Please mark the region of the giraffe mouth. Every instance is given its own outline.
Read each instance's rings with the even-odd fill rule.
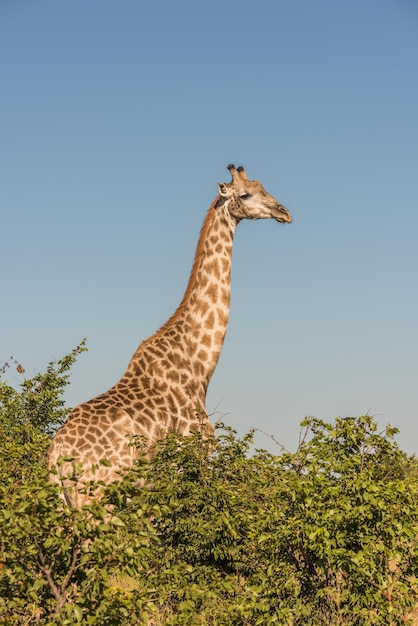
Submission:
[[[274,219],[280,223],[290,223],[293,221],[290,213],[286,208],[281,205],[273,212],[273,215]]]

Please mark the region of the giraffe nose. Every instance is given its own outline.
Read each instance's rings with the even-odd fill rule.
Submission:
[[[276,221],[283,223],[285,222],[290,223],[292,222],[292,217],[289,211],[282,205],[278,204],[276,209],[273,210],[273,213],[272,218],[273,216]]]

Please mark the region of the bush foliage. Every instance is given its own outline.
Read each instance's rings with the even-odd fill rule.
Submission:
[[[172,433],[160,442],[151,463],[141,456],[133,469],[121,474],[119,482],[106,487],[102,499],[78,510],[69,507],[59,495],[60,487],[47,481],[45,455],[52,432],[68,415],[61,398],[73,363],[84,347],[82,343],[68,357],[49,365],[46,373],[24,381],[18,391],[0,379],[0,429],[1,433],[0,484],[0,624],[55,625],[200,625],[372,625],[405,624],[417,603],[417,473],[415,460],[407,457],[394,442],[395,429],[388,427],[381,433],[372,417],[336,419],[332,425],[312,417],[302,422],[303,438],[295,454],[280,449],[276,456],[260,449],[250,454],[253,432],[240,439],[232,430],[222,427],[215,441],[202,441],[198,433],[188,438]]]

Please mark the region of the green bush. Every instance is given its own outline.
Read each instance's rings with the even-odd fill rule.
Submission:
[[[251,454],[252,432],[241,439],[223,426],[216,440],[202,441],[198,433],[188,438],[172,433],[158,444],[155,457],[149,463],[141,455],[135,467],[105,489],[101,500],[79,510],[67,506],[59,495],[60,487],[48,482],[43,463],[46,442],[52,429],[66,416],[60,395],[69,377],[62,361],[49,366],[47,381],[28,401],[34,383],[26,380],[19,395],[4,384],[0,389],[0,424],[5,433],[11,423],[15,429],[14,459],[19,459],[20,471],[9,468],[7,455],[14,446],[2,447],[0,465],[5,477],[0,484],[0,624],[189,625],[373,625],[403,625],[417,603],[417,473],[415,460],[407,457],[392,440],[397,431],[389,427],[379,433],[372,417],[338,419],[331,425],[314,418],[304,420],[302,443],[294,454],[281,450],[277,456],[258,449]],[[69,368],[81,349],[81,345],[65,361]],[[28,440],[33,447],[30,455],[24,447]],[[36,433],[46,438],[40,446]]]
[[[69,355],[49,364],[45,373],[36,375],[29,380],[24,377],[25,369],[11,357],[0,370],[3,375],[12,364],[17,365],[17,371],[23,378],[18,390],[0,378],[0,484],[13,486],[31,479],[46,464],[46,455],[52,435],[68,416],[70,409],[65,407],[62,394],[69,381],[69,371],[79,354],[85,350],[85,339]]]

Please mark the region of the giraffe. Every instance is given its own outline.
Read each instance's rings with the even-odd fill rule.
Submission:
[[[118,478],[118,473],[122,468],[131,466],[137,454],[136,448],[129,445],[129,436],[140,435],[146,438],[147,454],[151,458],[153,445],[169,432],[176,431],[186,435],[199,430],[204,438],[213,435],[214,429],[207,415],[205,405],[207,388],[219,358],[226,334],[229,315],[232,252],[235,229],[241,220],[271,218],[283,223],[293,221],[289,211],[264,190],[260,182],[249,180],[243,167],[230,164],[231,183],[218,183],[218,194],[207,213],[201,231],[188,284],[182,300],[172,316],[152,335],[139,345],[121,379],[109,390],[75,408],[52,440],[48,456],[49,469],[55,467],[59,458],[68,455],[76,462],[82,463],[84,469],[83,480],[100,480],[107,484]],[[50,475],[53,481],[64,482],[59,471]],[[81,506],[87,498],[77,494],[75,505]],[[111,466],[97,464],[102,459],[109,461]]]

